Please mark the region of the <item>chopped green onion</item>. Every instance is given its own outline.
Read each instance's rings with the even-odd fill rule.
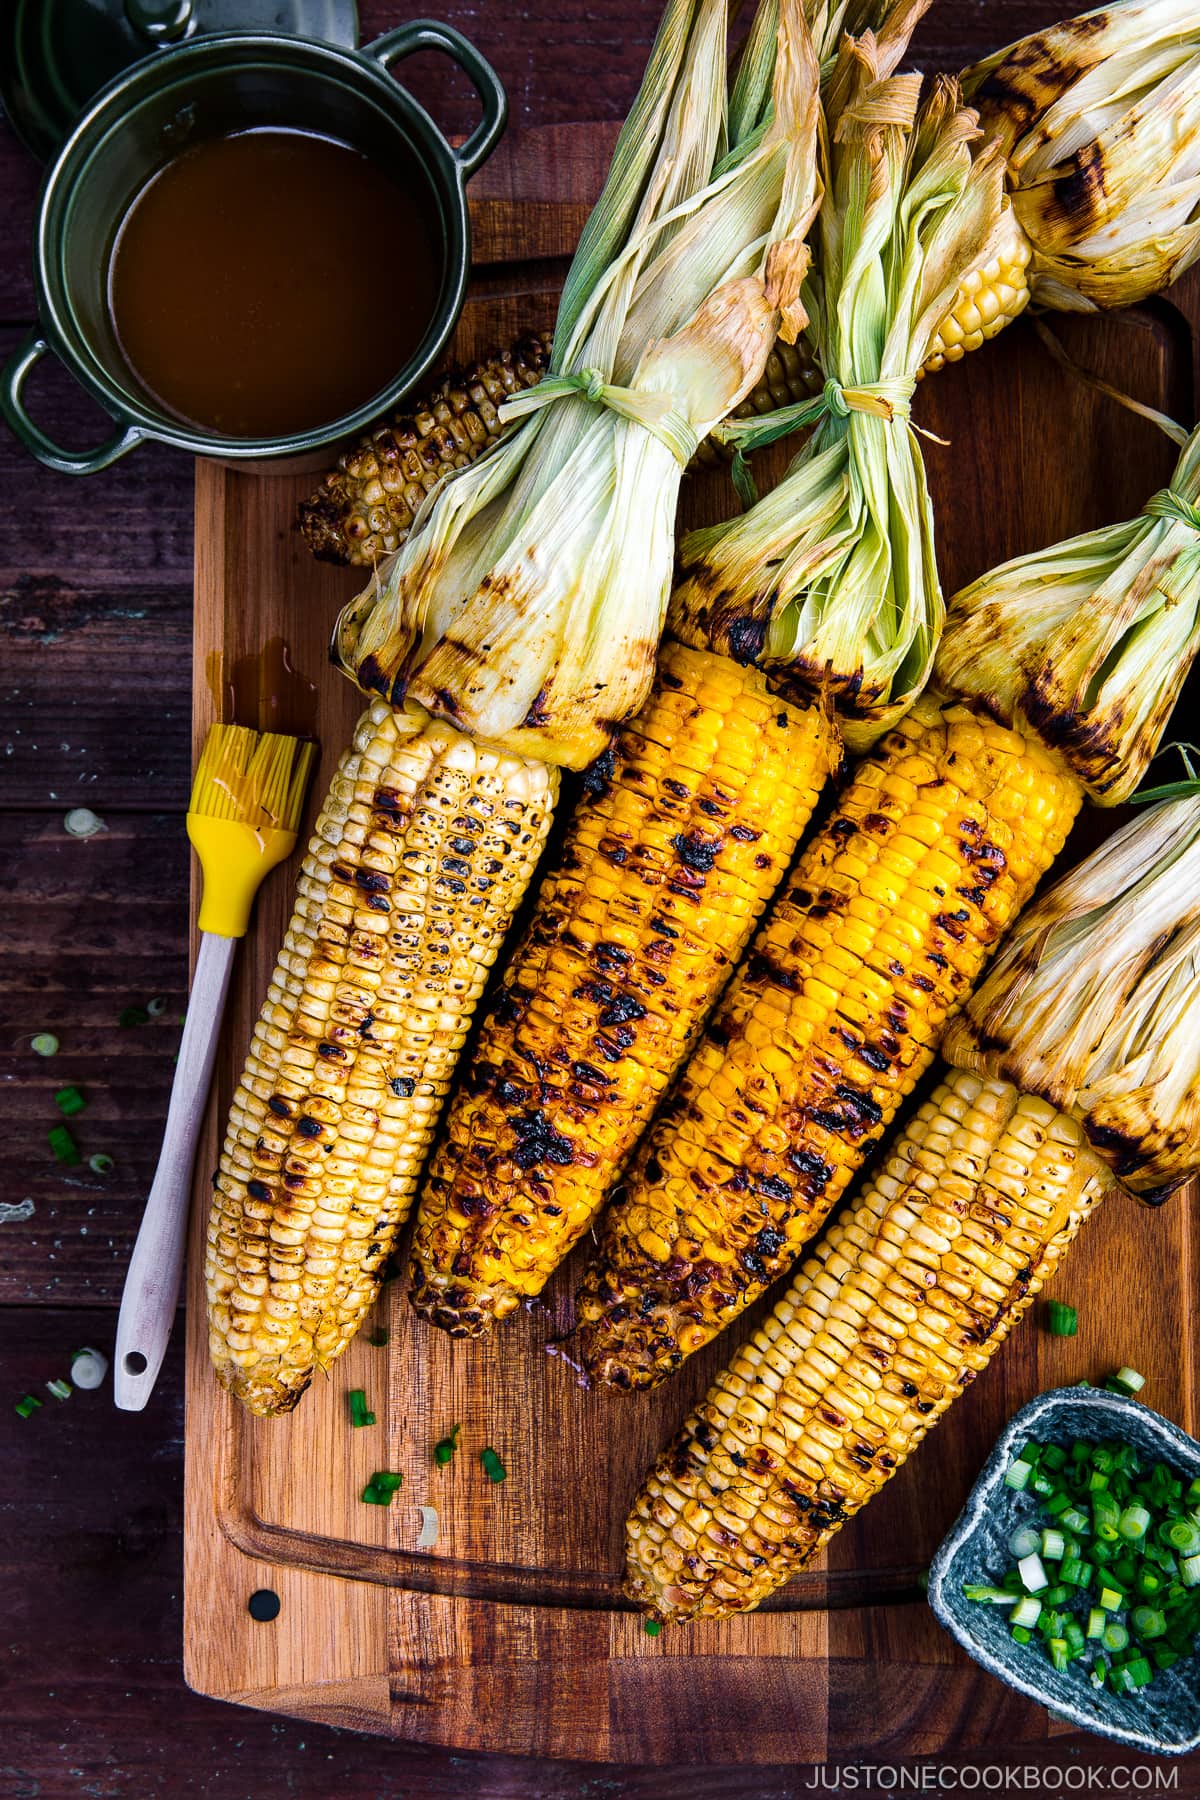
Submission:
[[[381,1328],[365,1334],[365,1341],[373,1347],[382,1347],[388,1344],[390,1337],[388,1330]]]
[[[434,1448],[434,1459],[438,1465],[444,1467],[450,1463],[458,1449],[461,1426],[456,1423],[452,1428],[449,1434],[438,1442]]]
[[[61,1378],[57,1378],[44,1383],[47,1389],[58,1401],[66,1401],[71,1395],[73,1390],[70,1384]]]
[[[1125,1664],[1124,1673],[1135,1688],[1141,1688],[1149,1684],[1153,1677],[1153,1673],[1149,1661],[1144,1657],[1139,1657]]]
[[[85,1110],[86,1102],[78,1087],[70,1085],[58,1090],[55,1094],[55,1102],[59,1110],[67,1117],[75,1116]]]
[[[1123,1603],[1123,1595],[1108,1585],[1102,1585],[1099,1596],[1099,1604],[1102,1609],[1110,1613],[1120,1610]]]
[[[48,1142],[56,1160],[64,1165],[71,1166],[79,1164],[81,1157],[78,1147],[71,1133],[66,1126],[60,1125],[52,1128],[48,1134]]]
[[[70,809],[64,819],[64,830],[73,837],[87,839],[105,830],[104,822],[91,809],[84,807]]]
[[[156,1018],[165,1013],[169,1002],[165,996],[160,995],[152,998],[146,1003],[145,1009],[149,1018]]]
[[[27,1394],[15,1404],[15,1410],[23,1419],[28,1419],[36,1409],[40,1409],[42,1402],[31,1394]]]
[[[119,1026],[125,1028],[139,1026],[148,1022],[149,1014],[141,1006],[128,1006],[121,1011],[118,1018]]]
[[[1040,1550],[1042,1557],[1048,1560],[1062,1560],[1065,1549],[1065,1540],[1062,1532],[1056,1529],[1046,1529],[1041,1533]]]
[[[1167,1542],[1184,1556],[1193,1555],[1200,1551],[1200,1528],[1190,1520],[1183,1519],[1170,1521],[1164,1533]]]
[[[493,1483],[499,1483],[505,1481],[507,1472],[498,1454],[493,1447],[488,1446],[480,1453],[480,1462],[485,1472]]]
[[[102,1353],[90,1347],[83,1347],[75,1352],[71,1362],[70,1373],[76,1388],[89,1391],[97,1389],[103,1384],[108,1368],[108,1360]]]
[[[1005,1589],[985,1584],[964,1584],[963,1591],[964,1598],[976,1603],[1012,1605],[1015,1597],[1013,1593]],[[1039,1609],[1039,1602],[1033,1601],[1035,1611]]]
[[[352,1426],[356,1428],[374,1425],[376,1421],[376,1415],[368,1409],[364,1389],[350,1390],[348,1397]]]
[[[1058,1671],[1062,1672],[1067,1668],[1069,1659],[1067,1642],[1061,1637],[1053,1637],[1047,1640],[1047,1647],[1053,1667]]]
[[[1087,1532],[1089,1521],[1087,1515],[1073,1505],[1060,1515],[1060,1524],[1065,1530],[1077,1535]]]
[[[1111,1622],[1104,1628],[1102,1641],[1108,1651],[1114,1653],[1122,1651],[1127,1647],[1129,1640],[1129,1633],[1125,1626],[1118,1622]]]
[[[1122,1366],[1110,1380],[1110,1385],[1115,1387],[1121,1392],[1131,1397],[1139,1392],[1145,1384],[1145,1377],[1129,1366]]]
[[[402,1474],[385,1471],[377,1471],[363,1490],[361,1496],[362,1501],[367,1504],[389,1506],[394,1495],[403,1483]]]
[[[661,1634],[662,1626],[660,1622],[651,1618],[644,1620],[644,1631],[646,1635],[653,1638]]]
[[[1008,1541],[1008,1547],[1011,1554],[1017,1559],[1040,1550],[1043,1536],[1033,1525],[1022,1525],[1013,1532]]]
[[[1086,1638],[1091,1639],[1102,1639],[1106,1626],[1106,1615],[1103,1610],[1097,1607],[1093,1607],[1089,1610],[1086,1629]]]
[[[1010,1623],[1022,1627],[1036,1627],[1039,1621],[1042,1609],[1037,1596],[1029,1595],[1019,1600],[1010,1615]]]
[[[1011,1636],[1017,1642],[1023,1645],[1028,1645],[1032,1640],[1032,1631],[1027,1627],[1020,1625],[1014,1625],[1011,1629]]]
[[[1067,1460],[1066,1452],[1059,1445],[1047,1445],[1044,1450],[1041,1460],[1042,1466],[1054,1471],[1059,1471],[1065,1468]]]
[[[1047,1588],[1041,1595],[1043,1604],[1050,1607],[1058,1607],[1070,1598],[1070,1590],[1066,1585],[1058,1584]]]
[[[1033,1472],[1032,1465],[1017,1458],[1010,1465],[1005,1476],[1005,1485],[1014,1490],[1019,1491],[1023,1490],[1027,1485]]]
[[[1200,1584],[1200,1553],[1181,1559],[1179,1573],[1180,1582],[1186,1587],[1193,1587]]]
[[[1135,1608],[1131,1616],[1131,1625],[1140,1638],[1155,1638],[1163,1635],[1167,1627],[1165,1615],[1158,1609],[1146,1606]]]
[[[1085,1587],[1089,1585],[1093,1572],[1092,1566],[1078,1558],[1072,1558],[1063,1562],[1060,1572],[1060,1579],[1063,1584],[1073,1588]]]
[[[1128,1507],[1121,1513],[1118,1528],[1122,1538],[1129,1541],[1138,1541],[1144,1537],[1151,1521],[1151,1515],[1145,1507],[1137,1504]]]
[[[43,1057],[52,1057],[59,1051],[59,1039],[51,1032],[39,1032],[31,1038],[31,1047],[34,1053]]]
[[[104,1175],[110,1174],[115,1166],[113,1158],[106,1153],[98,1152],[90,1156],[88,1160],[88,1166],[95,1174]]]
[[[1049,1584],[1041,1559],[1034,1553],[1018,1560],[1018,1567],[1023,1585],[1028,1593],[1037,1593],[1047,1588]]]
[[[1078,1318],[1078,1309],[1052,1298],[1048,1304],[1048,1325],[1051,1335],[1058,1337],[1073,1337],[1077,1334]]]

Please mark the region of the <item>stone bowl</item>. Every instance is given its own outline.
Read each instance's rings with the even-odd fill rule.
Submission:
[[[1032,1645],[1022,1646],[1011,1639],[1006,1608],[969,1601],[963,1596],[963,1583],[996,1581],[1013,1560],[1006,1544],[1015,1526],[1037,1516],[1037,1496],[1005,1488],[1003,1477],[1017,1450],[1027,1441],[1068,1446],[1075,1440],[1127,1442],[1153,1460],[1165,1461],[1188,1479],[1200,1476],[1200,1443],[1140,1402],[1078,1385],[1046,1392],[1019,1411],[1002,1434],[971,1492],[961,1514],[934,1557],[929,1578],[928,1600],[939,1621],[974,1660],[998,1678],[1081,1728],[1158,1755],[1179,1755],[1200,1748],[1200,1655],[1187,1656],[1139,1692],[1125,1696],[1092,1687],[1078,1666],[1059,1673]]]

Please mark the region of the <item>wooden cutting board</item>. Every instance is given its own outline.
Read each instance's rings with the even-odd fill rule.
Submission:
[[[1056,1290],[1081,1308],[1079,1337],[1053,1341],[1032,1315],[991,1368],[871,1507],[833,1542],[826,1565],[802,1576],[757,1615],[649,1636],[620,1597],[623,1518],[644,1469],[732,1348],[731,1333],[650,1397],[588,1392],[546,1346],[567,1329],[579,1259],[560,1272],[546,1298],[479,1344],[458,1344],[413,1317],[398,1281],[385,1290],[373,1322],[391,1333],[383,1349],[360,1339],[287,1419],[251,1420],[214,1386],[207,1364],[200,1251],[219,1130],[291,906],[291,867],[269,880],[241,955],[197,1183],[188,1308],[185,1654],[188,1683],[207,1695],[396,1737],[477,1749],[628,1762],[810,1762],[843,1755],[913,1754],[1035,1740],[1054,1730],[1043,1713],[975,1669],[934,1625],[918,1581],[1005,1419],[1038,1390],[1131,1363],[1148,1372],[1147,1400],[1192,1431],[1197,1427],[1195,1349],[1200,1204],[1180,1197],[1158,1212],[1113,1199],[1084,1234]],[[1062,374],[1024,325],[921,387],[917,418],[950,445],[926,444],[947,592],[1004,557],[1136,511],[1173,466],[1172,447],[1150,426]],[[194,733],[198,747],[213,719],[318,732],[322,749],[312,811],[351,732],[361,699],[328,664],[325,647],[338,609],[362,585],[353,572],[315,565],[293,528],[296,504],[314,478],[252,475],[197,465]],[[466,358],[551,323],[566,259],[604,174],[614,132],[582,125],[511,136],[475,187],[473,210],[477,270],[454,350]],[[1061,334],[1079,360],[1142,400],[1191,418],[1198,288],[1183,308],[1164,302],[1122,318],[1062,322]],[[721,470],[684,483],[683,522],[713,521],[734,508]],[[376,1467],[403,1471],[405,1486],[389,1510],[362,1505],[358,1494]],[[431,1448],[457,1421],[464,1448],[448,1469],[434,1467]],[[416,1551],[421,1504],[437,1506],[441,1537],[432,1552]],[[260,1624],[246,1610],[249,1595],[266,1587],[280,1596],[279,1616]],[[362,1387],[379,1423],[351,1429],[346,1394]],[[491,1443],[508,1468],[503,1486],[485,1480],[477,1452]]]

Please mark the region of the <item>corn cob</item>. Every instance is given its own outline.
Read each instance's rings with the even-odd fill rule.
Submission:
[[[299,506],[299,527],[313,555],[324,561],[370,567],[397,549],[407,535],[420,504],[441,476],[476,459],[498,438],[502,430],[497,408],[509,397],[533,385],[545,372],[550,356],[550,335],[530,335],[519,339],[512,349],[444,377],[424,402],[417,402],[413,412],[371,432],[345,453],[314,494]],[[808,397],[820,388],[820,376],[802,347],[777,340],[761,380],[732,416],[747,418]],[[722,451],[708,438],[698,449],[696,461],[711,467],[721,460]]]
[[[719,656],[666,643],[651,700],[595,771],[490,1016],[453,1105],[424,1189],[413,1246],[413,1299],[419,1311],[456,1335],[477,1335],[540,1289],[594,1216],[740,954],[763,907],[786,869],[833,759],[833,731],[819,706],[800,710],[771,696],[763,676]]]
[[[425,398],[415,401],[412,411],[374,429],[346,451],[312,496],[298,507],[298,524],[312,554],[323,561],[371,566],[400,546],[427,494],[444,474],[475,460],[502,432],[497,410],[507,398],[539,381],[548,366],[551,346],[550,334],[526,334],[507,351],[446,374]]]
[[[981,719],[964,707],[922,701],[859,767],[835,814],[806,849],[631,1168],[623,1193],[605,1217],[599,1251],[579,1292],[580,1355],[593,1378],[625,1388],[654,1385],[727,1325],[787,1268],[824,1219],[931,1061],[945,1021],[967,996],[987,957],[1060,848],[1081,801],[1080,784],[1033,738]]]
[[[932,372],[980,347],[1022,314],[1030,298],[1029,269],[1033,250],[1010,205],[1005,206],[984,260],[962,278],[951,309],[943,319],[920,371],[921,375]]]
[[[982,1370],[1054,1270],[1078,1229],[1115,1182],[1073,1118],[1005,1083],[954,1070],[919,1112],[857,1204],[829,1230],[770,1317],[717,1380],[653,1469],[627,1523],[628,1591],[658,1618],[717,1617],[754,1607],[809,1561],[841,1525],[878,1491],[957,1396]]]
[[[391,1246],[409,1208],[420,1168],[475,1004],[545,838],[557,786],[554,770],[488,750],[411,706],[397,712],[379,701],[365,711],[318,819],[300,877],[296,906],[231,1108],[208,1227],[206,1266],[211,1353],[220,1382],[256,1413],[290,1411],[318,1367],[326,1368],[345,1348],[375,1296]]]

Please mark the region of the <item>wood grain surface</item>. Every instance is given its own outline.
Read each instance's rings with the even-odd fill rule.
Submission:
[[[0,840],[7,890],[0,917],[0,1069],[8,1150],[0,1199],[34,1198],[34,1218],[0,1228],[0,1363],[13,1396],[59,1373],[79,1341],[111,1349],[115,1302],[157,1152],[187,976],[187,849],[182,827],[191,759],[192,463],[176,453],[150,448],[83,484],[44,473],[0,430],[0,688],[3,710]],[[0,1410],[0,1799],[201,1795],[213,1800],[299,1794],[355,1800],[481,1795],[562,1800],[780,1797],[805,1793],[817,1776],[791,1742],[775,1767],[748,1764],[740,1739],[708,1768],[590,1770],[558,1759],[457,1755],[225,1706],[188,1692],[180,1676],[183,1340],[178,1335],[165,1377],[146,1415],[115,1415],[106,1395],[79,1396],[24,1423]],[[1139,1762],[1099,1740],[1074,1737],[1025,1746],[1029,1709],[988,1680],[943,1667],[927,1702],[915,1701],[889,1663],[893,1610],[834,1614],[833,1686],[855,1665],[828,1749],[834,1765],[873,1763],[873,1793],[897,1794],[928,1775],[945,1791],[978,1791],[981,1764],[1004,1765],[1055,1793],[1055,1768],[1114,1793],[1105,1771]],[[934,473],[935,484],[955,475],[952,506],[939,514],[952,582],[1035,539],[1040,505],[1061,503],[1062,525],[1119,516],[1130,465],[1159,480],[1164,453],[1119,414],[1100,421],[1075,390],[1065,399],[1072,440],[1052,458],[1042,444],[1048,411],[1021,390],[1020,454],[992,442],[993,422],[1014,404],[1011,359],[1037,355],[1015,336],[970,370],[979,456]],[[501,70],[520,130],[588,119],[614,127],[634,94],[657,11],[622,0],[535,0],[515,10],[482,0],[448,0],[435,10],[471,34]],[[0,357],[18,343],[35,312],[27,250],[40,171],[0,122]],[[955,66],[1060,15],[1056,0],[940,0],[913,45],[919,67]],[[80,1141],[116,1157],[110,1178],[56,1170],[45,1148],[53,1086],[76,1080],[90,1099]],[[1180,350],[1166,376],[1177,416],[1194,416],[1182,316],[1198,316],[1200,285],[1191,278],[1129,330],[1160,332]],[[1118,1322],[1128,1303],[1119,1219],[1112,1211],[1077,1250],[1067,1280],[1104,1281]],[[39,415],[74,444],[92,442],[105,421],[65,378],[46,371],[35,392]],[[962,1406],[990,1406],[993,1423],[1041,1377],[1020,1365],[1028,1330]],[[450,129],[469,129],[472,103],[434,58],[413,69]],[[930,1490],[915,1482],[900,1517],[903,1476],[867,1515],[896,1537],[929,1510]],[[984,1748],[912,1764],[958,1713],[986,1740]],[[173,1002],[164,1018],[131,1034],[115,1026],[122,1006],[162,992]],[[64,810],[85,801],[103,816],[107,830],[85,844],[63,835]],[[364,38],[422,9],[388,0],[360,0]],[[1165,369],[1130,368],[1118,336],[1103,351],[1113,380],[1145,379],[1149,399]],[[27,1035],[45,1026],[63,1038],[57,1066],[30,1057]],[[1173,1791],[1200,1797],[1200,1760],[1186,1761]],[[1174,1243],[1164,1247],[1153,1280],[1177,1281]],[[1083,322],[1073,343],[1089,357],[1098,340]],[[940,403],[932,383],[922,403],[930,424]],[[639,1688],[633,1708],[648,1712],[655,1700]]]

